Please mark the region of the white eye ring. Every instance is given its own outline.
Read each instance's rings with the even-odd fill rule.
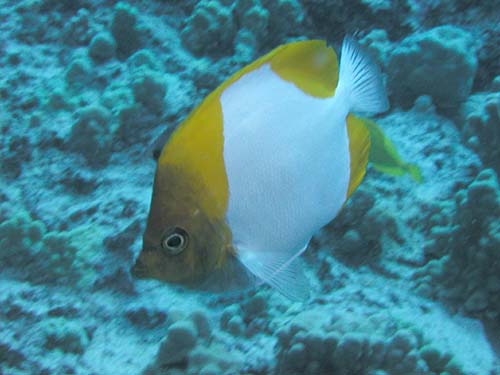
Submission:
[[[169,255],[176,255],[180,253],[185,250],[188,244],[188,234],[184,229],[176,227],[163,236],[161,243],[161,247],[168,252]]]

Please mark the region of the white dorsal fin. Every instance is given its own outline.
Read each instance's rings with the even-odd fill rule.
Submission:
[[[345,37],[342,47],[341,61],[339,75],[339,81],[336,94],[342,97],[346,102],[349,112],[381,113],[387,110],[389,105],[380,70],[367,53],[362,50],[361,46],[351,37]]]
[[[299,256],[306,250],[307,245],[300,250],[295,252],[291,257],[289,252],[273,252],[253,251],[249,249],[238,247],[238,258],[245,267],[262,281],[270,285],[283,295],[288,298],[294,301],[305,301],[309,295],[309,281],[305,274]]]

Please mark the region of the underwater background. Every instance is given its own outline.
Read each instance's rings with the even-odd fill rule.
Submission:
[[[500,375],[500,368],[500,39],[500,1],[426,0],[268,0],[212,1],[0,0],[0,374],[233,374]],[[283,43],[303,39],[326,39],[338,52],[344,34],[353,34],[383,69],[392,109],[375,119],[408,163],[417,163],[425,180],[420,184],[409,177],[382,174],[369,165],[366,178],[338,217],[316,235],[304,257],[307,274],[314,286],[309,301],[295,304],[264,285],[241,293],[209,294],[150,280],[134,280],[129,271],[141,247],[155,167],[152,151],[155,140],[169,127],[173,128],[215,87],[246,64]]]

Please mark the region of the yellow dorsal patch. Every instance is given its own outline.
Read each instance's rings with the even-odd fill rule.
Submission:
[[[324,98],[333,96],[338,80],[338,64],[336,55],[333,49],[327,46],[326,42],[318,40],[296,42],[283,46],[284,48],[271,58],[271,66],[272,70],[285,80],[293,83],[303,91],[315,97]]]
[[[294,42],[280,46],[253,62],[243,68],[228,79],[209,95],[206,100],[208,100],[212,95],[218,98],[224,89],[236,81],[242,76],[254,70],[269,62],[273,71],[283,79],[292,83],[308,94],[317,97],[324,98],[333,96],[338,82],[338,64],[337,57],[334,50],[326,45],[326,42],[322,40],[308,40],[302,41]]]
[[[228,202],[228,185],[223,156],[223,123],[220,96],[225,89],[245,74],[254,70],[269,62],[271,67],[281,78],[294,84],[309,95],[322,98],[333,96],[338,79],[338,67],[337,58],[332,48],[327,47],[326,42],[317,40],[295,42],[280,46],[237,72],[206,97],[203,101],[186,119],[175,131],[164,147],[158,161],[158,167],[161,173],[162,166],[172,165],[180,167],[189,174],[201,180],[207,193],[198,199],[209,216],[216,218],[225,218]]]
[[[370,150],[370,134],[363,121],[351,114],[347,117],[347,128],[349,141],[350,163],[350,177],[347,196],[349,198],[361,182],[365,174]]]

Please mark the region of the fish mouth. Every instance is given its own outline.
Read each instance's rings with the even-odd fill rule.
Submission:
[[[141,279],[147,278],[147,271],[146,267],[143,262],[139,259],[137,259],[135,263],[132,267],[131,270],[131,274],[134,278]]]

